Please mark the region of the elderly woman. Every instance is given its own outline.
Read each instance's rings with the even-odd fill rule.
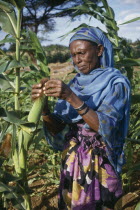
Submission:
[[[35,99],[43,94],[59,98],[55,108],[54,113],[50,113],[47,100],[42,114],[43,115],[44,127],[46,138],[55,150],[62,150],[62,155],[61,174],[59,192],[59,210],[65,209],[80,210],[88,208],[88,210],[100,210],[104,207],[113,209],[115,203],[122,194],[122,187],[120,175],[122,166],[124,162],[124,156],[123,147],[128,128],[130,100],[130,87],[128,79],[118,70],[113,67],[113,60],[112,45],[106,36],[98,28],[90,27],[82,28],[75,33],[70,40],[70,51],[74,66],[78,72],[76,76],[72,79],[68,85],[60,80],[54,79],[46,79],[41,80],[40,84],[34,85],[32,91],[32,98]]]

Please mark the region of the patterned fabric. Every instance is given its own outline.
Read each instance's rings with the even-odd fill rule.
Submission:
[[[122,187],[120,179],[117,176],[106,155],[105,148],[106,147],[100,135],[92,131],[87,130],[83,128],[83,124],[78,124],[77,126],[73,125],[70,130],[66,135],[67,143],[65,144],[65,148],[62,154],[62,159],[61,176],[59,192],[59,210],[67,209],[78,210],[83,210],[87,208],[90,210],[101,210],[103,205],[109,208],[112,208],[117,200],[122,194]]]
[[[104,51],[101,57],[100,58],[100,64],[103,68],[108,67],[113,67],[114,65],[113,54],[113,50],[111,42],[108,39],[100,29],[98,28],[93,27],[89,26],[90,27],[86,27],[82,28],[79,30],[71,37],[70,42],[71,43],[76,40],[87,40],[95,43],[100,44],[104,46]]]

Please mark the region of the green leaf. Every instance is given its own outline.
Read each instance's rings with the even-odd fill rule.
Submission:
[[[22,148],[23,148],[23,134],[22,130],[20,130],[18,136],[18,153],[20,153]]]
[[[1,48],[0,50],[0,55],[2,55],[6,56],[5,50],[4,52]]]
[[[14,83],[7,79],[9,78],[1,74],[0,75],[0,89],[4,91],[8,91],[7,90],[10,92],[13,92],[14,90]]]
[[[127,176],[131,176],[132,174],[133,173],[137,171],[140,171],[140,163],[137,164],[130,169],[128,170],[127,175]]]
[[[44,136],[44,132],[43,129],[41,129],[38,134],[39,135],[35,136],[34,141],[36,144],[41,141],[41,138],[42,140]]]
[[[16,27],[17,23],[16,16],[15,12],[12,6],[8,3],[0,0],[0,25],[3,31],[5,31],[5,32],[10,34],[14,36],[16,36],[16,31],[17,31]]]
[[[62,40],[65,38],[67,38],[65,37],[71,33],[74,33],[84,27],[89,27],[87,24],[83,23],[84,24],[80,24],[79,26],[68,32],[64,35],[63,35],[58,38],[62,38]]]
[[[0,59],[0,65],[8,61],[6,60],[9,60],[10,58],[10,56],[6,55],[4,56]]]
[[[1,65],[0,66],[0,73],[2,73],[6,71],[7,70],[9,65],[11,61],[7,61]]]
[[[35,51],[37,60],[38,60],[45,65],[42,66],[44,67],[43,70],[46,74],[46,76],[49,76],[49,72],[47,59],[46,54],[39,41],[35,33],[30,30],[31,31],[28,31],[30,39],[31,39],[32,43],[31,42],[32,49],[36,50]]]
[[[7,37],[7,36],[2,40],[1,39],[0,44],[11,43],[15,43],[16,42],[15,38],[11,37]]]
[[[7,61],[1,65],[0,66],[0,73],[2,73],[8,70],[15,68],[21,68],[22,67],[23,68],[29,66],[29,64],[25,61],[21,61],[19,62],[15,60],[9,60]]]
[[[140,20],[140,17],[136,17],[138,18],[134,18],[121,24],[118,25],[122,25],[126,24]]]
[[[12,5],[7,2],[2,1],[0,0],[0,8],[5,11],[5,12],[10,13],[14,11],[14,8],[11,6]]]
[[[131,96],[131,100],[132,104],[135,104],[140,103],[140,94],[135,95],[137,94]]]
[[[4,183],[8,183],[14,181],[18,181],[22,178],[14,176],[11,174],[7,172],[0,169],[0,175],[1,173],[2,180]]]
[[[118,64],[122,66],[124,65],[125,66],[140,66],[140,59],[137,59],[127,58],[122,60],[118,62],[116,62],[117,66]]]
[[[9,0],[9,2],[19,9],[21,9],[26,6],[25,1],[26,0]]]
[[[21,129],[29,134],[33,133],[36,129],[36,124],[35,123],[31,123],[27,122],[28,123],[25,123],[21,125],[20,124]]]
[[[47,61],[45,52],[40,43],[36,35],[33,31],[29,30],[28,32],[31,40],[31,45],[32,47],[36,52],[38,56],[39,57],[36,57],[40,59],[37,59],[43,62],[45,63],[43,64],[47,64]]]
[[[140,210],[140,202],[138,202],[135,208],[135,210]]]
[[[17,117],[18,115],[18,113],[16,112],[11,111],[7,112],[9,111],[2,109],[4,108],[0,108],[0,117],[6,121],[11,123],[14,124],[18,125],[26,123]]]
[[[13,155],[14,151],[16,151],[16,125],[13,124],[12,127],[12,153]],[[17,159],[17,161],[18,161],[18,160]]]
[[[23,130],[24,142],[24,148],[27,152],[28,150],[29,144],[30,144],[32,139],[33,139],[34,134],[32,133],[30,133],[30,134],[26,132]]]
[[[4,137],[9,126],[9,123],[5,122],[3,129],[1,129],[0,142],[1,143]]]
[[[14,207],[18,207],[18,209],[25,210],[26,209],[23,203],[23,198],[19,195],[16,194],[11,187],[9,187],[2,182],[0,182],[0,191],[5,193],[6,192],[10,193],[11,194],[10,198],[11,196],[14,200],[15,202],[16,200]],[[7,199],[9,197],[9,193],[8,195]]]

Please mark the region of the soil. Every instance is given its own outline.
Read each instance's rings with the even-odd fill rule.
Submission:
[[[53,186],[48,187],[46,190],[44,189],[46,192],[44,193],[39,194],[41,195],[34,195],[31,197],[32,209],[35,210],[54,210],[58,209],[58,186],[53,185]],[[34,186],[32,187],[37,189],[37,186]],[[36,183],[37,182],[33,183],[36,184]],[[39,185],[41,184],[39,183],[38,183]]]

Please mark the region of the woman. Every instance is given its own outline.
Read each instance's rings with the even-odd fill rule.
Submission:
[[[122,166],[124,163],[124,158],[123,147],[128,128],[129,114],[129,102],[130,91],[129,82],[127,78],[121,74],[119,70],[113,68],[113,60],[112,45],[105,35],[98,28],[88,27],[82,28],[74,34],[70,40],[70,50],[74,66],[78,72],[76,76],[72,79],[68,86],[59,80],[49,79],[45,78],[38,84],[33,86],[32,93],[32,98],[35,99],[43,94],[47,96],[53,96],[59,98],[55,108],[54,113],[50,113],[47,103],[47,101],[42,114],[43,115],[45,135],[48,141],[55,149],[63,151],[62,156],[61,175],[59,193],[59,209],[70,209],[77,210],[81,209],[96,210],[106,207],[113,209],[115,203],[122,194],[122,188],[120,176]]]

